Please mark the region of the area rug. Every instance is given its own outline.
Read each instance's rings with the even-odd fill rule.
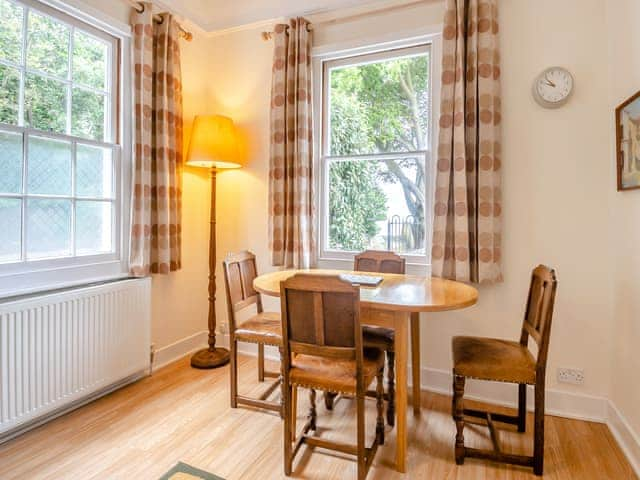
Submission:
[[[205,471],[196,468],[181,462],[180,462],[162,476],[159,480],[224,480],[222,478]]]

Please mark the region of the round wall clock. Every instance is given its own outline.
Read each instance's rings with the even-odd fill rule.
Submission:
[[[574,88],[574,80],[572,75],[567,69],[560,67],[550,67],[542,72],[535,80],[533,86],[533,95],[536,102],[545,108],[558,108],[566,104],[572,93]]]

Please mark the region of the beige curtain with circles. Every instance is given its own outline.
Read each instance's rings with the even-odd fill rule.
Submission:
[[[313,165],[312,152],[313,148],[311,72],[311,33],[308,28],[308,22],[302,18],[291,19],[289,25],[283,24],[276,25],[273,36],[274,44],[271,102],[270,133],[269,208],[269,243],[272,265],[290,268],[306,268],[312,266],[314,259],[314,238]]]
[[[133,33],[133,43],[135,123],[135,146],[133,162],[133,185],[130,254],[130,273],[135,276],[144,276],[150,273],[167,273],[181,268],[181,196],[182,132],[182,88],[180,59],[179,26],[171,14],[162,14],[162,23],[154,22],[151,3],[143,3],[143,12],[132,9],[131,22]]]
[[[446,11],[444,19],[440,127],[437,160],[433,242],[432,249],[432,271],[435,276],[477,283],[502,282],[501,255],[502,228],[501,151],[501,105],[498,0],[446,0]]]

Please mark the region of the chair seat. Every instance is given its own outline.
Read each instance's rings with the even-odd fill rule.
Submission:
[[[253,343],[260,343],[275,346],[280,346],[282,342],[282,334],[280,314],[271,312],[262,312],[248,319],[237,327],[235,331],[236,340]]]
[[[363,342],[365,347],[371,347],[381,349],[385,351],[394,351],[394,346],[395,334],[394,330],[381,327],[363,326]]]
[[[302,354],[293,356],[290,372],[290,380],[292,385],[345,394],[356,394],[356,360],[341,360]],[[384,354],[382,350],[374,348],[365,348],[364,352],[363,365],[363,374],[365,389],[369,386],[375,377],[384,367]]]
[[[535,384],[536,376],[536,361],[528,349],[517,342],[498,339],[475,337],[459,336],[453,338],[452,345],[454,368],[454,374],[466,377],[484,380],[528,384]]]

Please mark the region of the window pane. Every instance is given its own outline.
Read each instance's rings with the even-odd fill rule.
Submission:
[[[69,27],[50,18],[39,14],[31,10],[29,13],[28,23],[27,52],[27,68],[39,70],[66,79],[68,73]]]
[[[21,193],[22,189],[22,163],[23,159],[22,146],[22,135],[20,134],[0,131],[0,193]]]
[[[6,0],[0,0],[0,58],[16,63],[21,63],[22,38],[23,8]]]
[[[330,148],[330,155],[345,155],[415,151],[427,149],[429,106],[428,92],[429,56],[424,54],[419,56],[399,58],[361,65],[333,68],[329,72]]]
[[[359,160],[349,161],[333,161],[329,163],[329,217],[328,222],[329,248],[333,250],[352,251],[371,249],[391,250],[401,253],[425,254],[425,221],[424,202],[425,180],[424,161],[410,158],[396,160],[374,161]]]
[[[111,149],[78,144],[77,146],[76,171],[76,193],[79,196],[94,197],[111,197],[113,189],[112,186],[112,153]]]
[[[106,71],[107,45],[101,41],[81,32],[76,30],[74,33],[73,66],[73,82],[80,83],[101,90],[106,90]]]
[[[28,181],[27,191],[31,194],[64,195],[71,195],[71,144],[67,142],[31,136],[29,140],[28,157]]]
[[[104,140],[105,106],[105,95],[98,94],[79,88],[73,88],[72,103],[72,134],[83,137],[102,141]]]
[[[46,258],[67,256],[71,255],[71,201],[55,199],[29,199],[27,209],[27,255],[28,259]]]
[[[14,199],[0,198],[0,262],[4,262],[20,260],[21,256],[21,215],[22,201],[19,199]]]
[[[20,74],[19,70],[0,64],[0,122],[16,125],[18,124],[19,105]]]
[[[110,252],[112,249],[112,234],[111,229],[112,223],[111,206],[111,202],[99,202],[77,201],[76,206],[76,248],[77,254],[82,255]]]
[[[62,133],[66,133],[66,87],[64,83],[33,74],[27,74],[25,93],[25,123],[29,126],[42,130]]]

